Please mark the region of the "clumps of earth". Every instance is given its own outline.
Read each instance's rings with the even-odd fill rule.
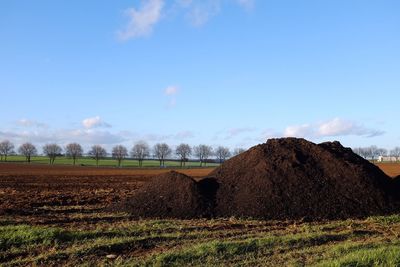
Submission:
[[[124,205],[127,211],[136,217],[171,218],[229,217],[231,216],[270,219],[336,219],[388,214],[398,210],[399,197],[396,189],[400,186],[400,178],[392,179],[373,164],[352,152],[351,148],[345,148],[338,142],[329,142],[317,144],[298,138],[269,139],[266,143],[258,145],[224,163],[210,174],[207,178],[197,181],[190,177],[176,172],[171,172],[157,176],[144,186]]]
[[[214,179],[204,179],[198,182],[186,175],[172,171],[167,173],[153,177],[149,182],[139,189],[137,193],[124,205],[127,210],[135,216],[140,217],[175,218],[181,218],[185,219],[205,217],[209,217],[213,216],[214,203],[214,199],[218,185]]]

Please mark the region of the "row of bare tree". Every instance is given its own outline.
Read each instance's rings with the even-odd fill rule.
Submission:
[[[128,154],[128,149],[122,145],[118,145],[112,148],[111,156],[117,161],[118,166],[121,166],[123,160],[130,156],[134,159],[138,160],[140,168],[143,166],[143,161],[152,155],[159,160],[161,166],[165,166],[165,160],[174,155],[180,160],[181,167],[184,166],[191,156],[195,156],[200,162],[200,166],[206,165],[210,158],[215,157],[221,163],[233,155],[241,154],[245,150],[237,147],[232,153],[227,147],[219,146],[214,149],[210,146],[202,144],[197,146],[192,147],[188,144],[183,143],[177,146],[174,151],[167,143],[158,143],[154,145],[152,149],[145,141],[138,141],[131,149]],[[47,156],[50,164],[54,164],[55,159],[60,156],[65,152],[65,155],[73,160],[74,166],[78,158],[82,157],[84,153],[82,146],[77,143],[69,143],[64,149],[56,143],[43,145],[43,154]],[[93,145],[86,154],[95,160],[98,167],[99,160],[107,157],[108,153],[104,147],[100,145]],[[31,162],[31,157],[38,154],[37,148],[31,143],[25,143],[18,147],[18,154],[25,156],[27,162]],[[1,161],[7,161],[7,155],[15,154],[14,145],[7,140],[0,143],[0,151]]]
[[[357,154],[366,159],[370,159],[374,161],[379,158],[377,157],[384,156],[389,156],[394,157],[398,160],[400,157],[400,147],[396,147],[392,150],[388,150],[384,148],[380,148],[376,146],[371,146],[367,147],[362,147],[354,148],[353,151]]]

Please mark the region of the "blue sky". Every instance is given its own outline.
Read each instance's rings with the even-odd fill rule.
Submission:
[[[0,89],[1,95],[0,140],[8,139],[18,144],[29,141],[39,145],[50,142],[67,143],[75,140],[85,145],[103,144],[109,147],[121,143],[130,146],[138,140],[145,140],[152,144],[158,142],[221,145],[232,147],[250,147],[272,137],[293,136],[304,137],[313,141],[339,140],[347,146],[379,145],[388,148],[400,145],[400,132],[398,104],[400,97],[400,2],[396,0],[371,1],[367,0],[278,0],[208,0],[52,1],[48,0],[32,1],[0,1]]]

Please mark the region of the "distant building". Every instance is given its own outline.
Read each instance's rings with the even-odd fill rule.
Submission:
[[[397,157],[391,156],[379,156],[377,160],[379,162],[396,162],[398,161]]]

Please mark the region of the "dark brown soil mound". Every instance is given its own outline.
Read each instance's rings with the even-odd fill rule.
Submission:
[[[215,212],[217,216],[246,216],[272,219],[288,219],[292,218],[327,219],[356,217],[389,213],[393,208],[393,202],[391,189],[393,185],[390,177],[384,174],[379,168],[355,154],[349,148],[345,148],[338,142],[330,142],[317,145],[303,139],[291,138],[269,139],[267,143],[256,146],[245,152],[229,160],[211,174],[218,182],[220,186],[216,196],[216,208]]]
[[[142,187],[138,191],[124,206],[133,216],[141,217],[162,218],[181,218],[186,219],[190,218],[207,217],[212,216],[212,212],[213,200],[217,186],[213,179],[204,179],[203,181],[197,182],[190,177],[177,172],[172,171],[170,172],[156,176],[149,182]]]

